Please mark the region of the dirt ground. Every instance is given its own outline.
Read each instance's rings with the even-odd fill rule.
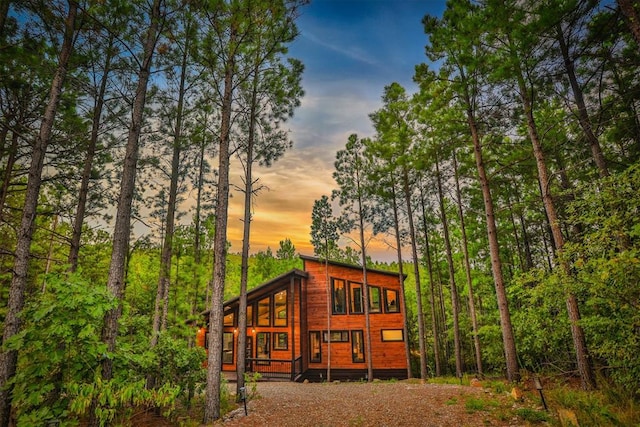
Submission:
[[[478,387],[436,384],[422,384],[416,381],[399,381],[395,382],[349,383],[316,383],[260,382],[256,385],[257,396],[248,401],[246,417],[243,406],[235,410],[216,424],[227,426],[422,426],[445,427],[500,426],[524,426],[530,424],[518,418],[514,410],[524,405],[528,407],[534,406],[532,402],[517,402],[507,393],[496,394],[489,390]]]

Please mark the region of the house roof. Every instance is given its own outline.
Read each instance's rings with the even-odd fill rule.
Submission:
[[[328,260],[328,264],[348,268],[362,270],[362,266],[345,263],[336,261]],[[399,273],[397,272],[376,269],[368,268],[367,269],[368,272],[372,272],[380,274],[393,276],[397,277]],[[326,262],[324,259],[317,257],[305,255],[300,254],[299,257],[303,260],[307,260],[322,263]],[[407,274],[403,274],[403,281],[407,278]]]

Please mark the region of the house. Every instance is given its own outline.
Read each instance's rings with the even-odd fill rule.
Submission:
[[[276,377],[293,380],[326,380],[329,357],[331,379],[365,379],[367,374],[365,343],[366,333],[363,299],[363,273],[361,267],[332,261],[327,263],[315,257],[301,256],[304,270],[294,269],[251,290],[247,296],[247,327],[246,372],[260,372],[263,377]],[[403,303],[402,284],[398,273],[367,269],[367,279],[369,292],[371,355],[374,378],[407,378],[407,360],[404,327],[405,308]],[[223,371],[235,372],[238,331],[237,324],[239,298],[234,298],[224,303],[223,358]]]

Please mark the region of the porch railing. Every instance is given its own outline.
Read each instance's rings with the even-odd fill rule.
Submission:
[[[302,358],[298,357],[296,360],[284,359],[246,358],[247,367],[246,368],[247,373],[256,372],[260,373],[264,378],[288,380],[293,381],[298,375],[302,373]]]

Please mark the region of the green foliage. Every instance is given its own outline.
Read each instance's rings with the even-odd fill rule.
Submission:
[[[197,385],[205,382],[206,370],[202,368],[207,355],[202,347],[195,347],[189,348],[185,339],[179,339],[173,338],[168,334],[161,334],[157,345],[154,349],[155,355],[153,371],[157,376],[161,384],[170,384],[175,387],[179,387],[185,399],[189,400],[196,390]]]
[[[102,426],[115,424],[124,422],[132,415],[135,408],[145,406],[164,408],[163,415],[168,416],[173,410],[176,399],[181,388],[166,384],[159,388],[150,390],[146,388],[144,380],[124,382],[114,380],[103,381],[100,375],[96,375],[93,382],[81,384],[73,384],[67,389],[71,400],[69,408],[69,413],[79,417],[86,417],[89,413],[93,400],[98,401],[95,410],[95,415]]]
[[[633,423],[628,424],[620,419],[618,415],[618,409],[615,407],[621,402],[608,402],[605,396],[599,392],[586,392],[565,387],[559,387],[548,392],[549,399],[552,406],[562,408],[568,408],[574,410],[577,416],[580,426],[584,427],[633,425]],[[636,414],[636,423],[640,420],[639,415]]]
[[[529,408],[518,408],[514,411],[517,416],[525,421],[536,424],[550,421],[550,417],[548,413]]]
[[[625,172],[604,181],[599,188],[585,188],[580,197],[570,206],[570,221],[584,230],[579,240],[568,245],[564,254],[565,259],[572,261],[576,275],[575,291],[584,297],[586,308],[583,313],[583,322],[593,354],[606,362],[612,377],[619,385],[639,397],[637,383],[640,373],[640,327],[640,253],[640,165],[636,165]]]
[[[20,356],[17,372],[13,379],[14,387],[13,403],[19,423],[29,425],[45,425],[49,423],[66,423],[70,413],[79,414],[73,411],[73,390],[83,385],[92,383],[101,359],[106,353],[106,348],[100,339],[101,323],[105,312],[116,306],[104,288],[96,288],[78,276],[72,276],[68,278],[50,277],[48,281],[47,292],[39,295],[28,303],[23,313],[24,329],[5,344],[7,348],[18,350]]]
[[[256,398],[259,396],[257,390],[257,386],[258,382],[262,376],[259,372],[248,373],[246,371],[244,374],[244,378],[246,390],[246,396],[247,400],[251,400]]]

